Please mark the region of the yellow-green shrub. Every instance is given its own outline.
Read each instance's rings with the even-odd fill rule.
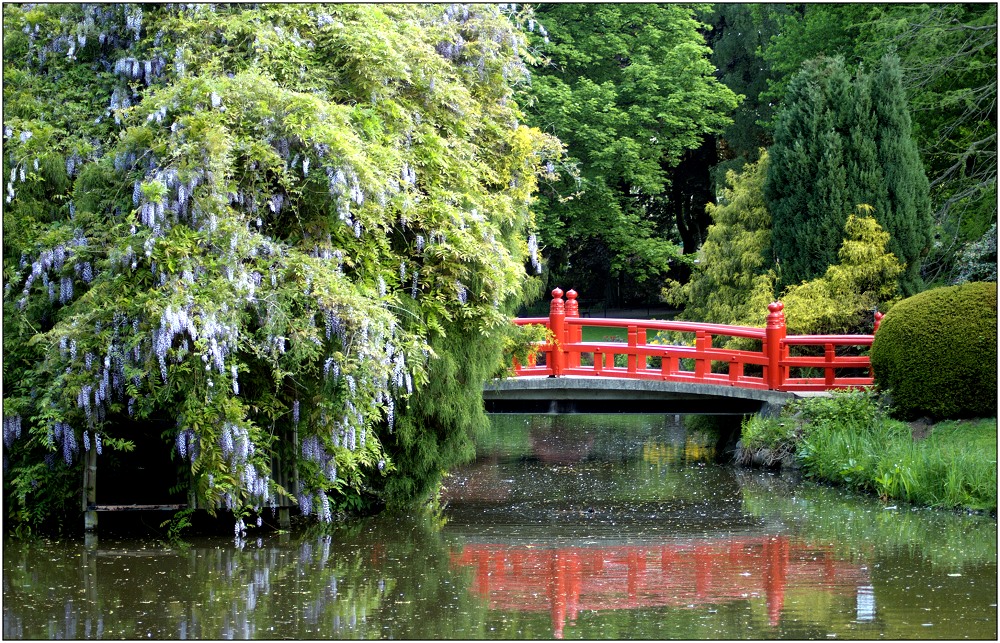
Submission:
[[[886,310],[898,296],[898,280],[904,270],[903,264],[888,250],[889,236],[873,217],[850,215],[845,225],[845,237],[839,252],[839,263],[829,266],[822,277],[788,287],[782,295],[789,334],[866,333],[871,331],[872,310],[877,307]],[[862,205],[859,210],[867,209]]]

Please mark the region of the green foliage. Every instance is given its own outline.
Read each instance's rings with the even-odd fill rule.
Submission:
[[[997,16],[996,7],[973,4],[884,5],[885,18],[865,25],[884,46],[896,50],[906,71],[904,79],[914,121],[914,131],[931,184],[937,243],[933,247],[925,268],[928,280],[951,281],[961,272],[961,264],[957,262],[963,247],[976,242],[997,219],[996,182]]]
[[[56,454],[48,454],[39,461],[29,461],[14,450],[21,450],[16,446],[5,454],[5,460],[18,462],[3,473],[3,488],[7,506],[7,518],[12,526],[12,532],[19,537],[33,536],[36,531],[57,532],[72,530],[80,526],[72,523],[72,517],[79,515],[80,505],[80,476],[66,467],[57,465]]]
[[[841,57],[853,67],[861,59],[864,48],[879,47],[879,52],[875,60],[885,53],[880,44],[862,36],[862,25],[879,14],[880,9],[875,5],[854,4],[846,5],[823,4],[818,6],[805,4],[775,14],[772,18],[777,24],[766,45],[762,47],[761,58],[769,65],[771,72],[762,101],[781,101],[786,94],[792,79],[801,69],[806,61],[820,57]]]
[[[784,414],[792,416],[800,414],[801,419],[805,422],[862,426],[874,423],[885,417],[886,408],[877,394],[869,389],[834,391],[831,396],[821,396],[797,399],[785,407]]]
[[[741,439],[743,443],[743,448],[754,450],[766,448],[774,451],[786,449],[794,443],[795,434],[794,429],[794,424],[775,417],[770,417],[758,415],[753,415],[744,419],[741,429]]]
[[[997,427],[995,418],[973,422],[945,422],[935,425],[930,436],[922,441],[899,441],[893,444],[879,466],[875,483],[877,493],[886,497],[899,498],[922,505],[945,507],[961,507],[980,510],[995,510],[997,503]]]
[[[870,419],[863,415],[855,416],[848,411],[834,418],[827,418],[811,423],[797,449],[797,456],[804,470],[809,476],[862,490],[876,491],[875,481],[888,454],[889,445],[901,440],[910,440],[909,428],[900,422],[880,418]]]
[[[706,446],[715,447],[726,434],[736,429],[739,423],[739,418],[731,416],[693,415],[685,415],[682,419],[685,429],[694,436]]]
[[[528,364],[530,359],[538,355],[539,349],[539,344],[548,341],[551,334],[545,326],[539,325],[527,325],[523,326],[515,326],[503,330],[501,350],[503,357],[502,363],[509,365],[512,369],[515,360],[520,364],[524,365]]]
[[[862,71],[852,78],[842,59],[820,58],[806,62],[789,84],[782,110],[778,115],[765,185],[765,198],[773,219],[773,248],[780,265],[780,280],[783,285],[795,284],[821,274],[835,261],[835,252],[847,214],[859,203],[873,204],[878,222],[889,234],[889,248],[907,267],[901,282],[905,294],[918,290],[920,260],[930,247],[928,184],[912,140],[897,60],[887,56],[873,75]]]
[[[662,279],[680,252],[672,229],[683,231],[696,224],[677,211],[667,194],[673,172],[688,152],[700,148],[704,135],[721,130],[729,121],[727,114],[737,104],[737,96],[717,81],[693,9],[679,5],[633,4],[591,6],[567,4],[547,4],[538,9],[539,31],[532,41],[546,58],[531,81],[529,119],[565,142],[580,174],[541,191],[539,224],[552,281],[587,289],[580,296],[602,298],[618,291],[621,283],[632,289],[626,296],[639,296],[642,284]],[[690,210],[693,217],[702,217],[701,201]]]
[[[489,425],[482,401],[482,387],[485,380],[498,374],[497,356],[501,354],[507,328],[497,328],[488,334],[483,334],[474,326],[463,327],[457,326],[451,329],[448,335],[435,337],[430,345],[439,358],[429,362],[427,382],[419,395],[414,397],[399,417],[394,432],[385,438],[395,456],[398,474],[384,482],[388,498],[393,505],[405,500],[428,500],[448,467],[470,460],[476,454],[471,437]]]
[[[905,265],[905,271],[899,278],[902,293],[912,294],[922,289],[921,264],[931,246],[932,232],[931,203],[929,193],[929,185],[914,135],[903,83],[903,73],[898,56],[886,55],[881,60],[870,81],[871,109],[874,114],[874,132],[873,141],[877,156],[874,164],[884,172],[884,187],[876,182],[876,201],[858,201],[870,203],[875,207],[876,217],[884,229],[890,232],[888,247]],[[859,141],[854,144],[859,149],[864,149]]]
[[[782,296],[788,332],[794,334],[836,334],[871,333],[873,318],[872,311],[876,309],[888,310],[898,298],[898,280],[904,268],[892,253],[887,252],[889,236],[873,218],[850,215],[845,224],[843,242],[838,253],[839,263],[829,266],[823,276],[786,289]]]
[[[997,370],[996,363],[997,283],[977,282],[930,290],[901,301],[887,313],[873,342],[871,357],[877,385],[891,394],[894,406],[903,417],[927,416],[934,418],[987,417],[996,415]]]
[[[200,507],[231,509],[240,517],[289,493],[304,511],[330,520],[330,506],[349,496],[373,503],[383,475],[394,475],[394,418],[411,401],[416,409],[436,360],[450,360],[440,338],[497,334],[526,293],[532,196],[546,163],[560,160],[559,142],[523,125],[512,87],[526,78],[524,39],[508,14],[485,4],[466,11],[441,5],[41,5],[4,6],[4,173],[9,176],[4,223],[4,437],[13,478],[6,489],[8,517],[37,523],[35,494],[55,499],[74,498],[75,489],[49,484],[37,464],[79,479],[81,449],[130,447],[131,418],[175,417],[178,462],[189,471]],[[501,361],[495,344],[472,343],[463,357],[479,366],[431,393],[473,405],[472,393]],[[271,474],[275,458],[296,466],[300,488],[282,489]],[[462,422],[435,429],[443,444],[461,443]],[[416,432],[430,419],[408,410]]]
[[[814,4],[801,5],[790,11],[783,5],[767,5],[761,10],[778,23],[760,53],[763,60],[757,67],[768,74],[769,90],[757,99],[762,104],[782,102],[790,80],[806,61],[821,55],[843,57],[850,69],[878,67],[885,54],[897,54],[904,72],[902,80],[912,120],[912,132],[929,179],[936,240],[923,263],[924,279],[929,282],[952,282],[962,267],[955,263],[963,246],[977,241],[996,219],[996,176],[997,14],[994,6],[979,4]]]
[[[192,507],[188,507],[177,512],[169,519],[160,523],[160,529],[167,527],[167,543],[174,546],[186,546],[183,540],[183,535],[184,531],[192,526],[191,516],[195,513],[196,509]]]
[[[816,473],[815,469],[829,464],[824,460],[815,461],[814,455],[816,439],[825,446],[829,427],[844,428],[847,434],[859,434],[869,427],[880,426],[884,412],[877,397],[869,391],[835,391],[832,397],[801,398],[791,402],[784,407],[779,417],[750,416],[743,422],[741,436],[745,453],[742,459],[747,462],[754,453],[765,449],[771,454],[767,464],[776,464],[789,454],[794,454],[804,465],[808,472],[823,477],[826,471]],[[858,466],[856,461],[847,468]],[[848,475],[857,475],[856,471]]]
[[[941,435],[916,443],[911,437],[909,427],[900,422],[884,419],[880,422],[859,426],[844,424],[825,424],[810,431],[799,452],[805,469],[814,477],[871,491],[885,498],[891,498],[928,506],[951,508],[958,507],[977,510],[995,510],[997,501],[996,452],[996,422],[975,435]]]
[[[997,226],[995,221],[980,239],[965,246],[959,254],[956,266],[958,273],[955,278],[955,283],[962,283],[974,281],[995,282],[997,278]]]
[[[738,465],[747,466],[779,467],[787,464],[787,459],[795,453],[797,441],[801,434],[797,423],[789,419],[762,415],[757,414],[744,418],[741,425],[740,437],[734,459]]]

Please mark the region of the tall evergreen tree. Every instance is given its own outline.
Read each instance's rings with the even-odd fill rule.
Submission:
[[[780,282],[786,286],[821,275],[834,262],[847,215],[860,203],[873,204],[877,220],[890,235],[890,248],[908,267],[902,284],[905,294],[919,289],[920,258],[930,246],[928,184],[913,142],[897,62],[889,56],[875,75],[861,71],[852,79],[842,59],[823,57],[808,61],[788,85],[784,107],[778,115],[764,195],[774,220],[774,251],[780,266]]]
[[[836,242],[843,228],[844,219],[853,206],[847,192],[847,163],[845,157],[845,116],[843,106],[849,104],[850,78],[841,60],[821,58],[807,62],[789,85],[784,108],[778,117],[765,186],[765,198],[774,220],[773,245],[783,284],[796,283],[822,273],[836,258]]]
[[[893,55],[886,55],[873,77],[871,103],[874,111],[878,161],[876,166],[884,170],[885,205],[876,204],[876,215],[886,230],[890,232],[889,250],[906,263],[906,270],[901,279],[901,289],[908,295],[918,292],[921,284],[920,265],[921,258],[930,247],[932,222],[929,186],[915,141],[911,134],[912,128],[902,81],[902,74],[898,58]]]

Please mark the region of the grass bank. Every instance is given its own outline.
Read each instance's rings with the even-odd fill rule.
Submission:
[[[777,419],[754,416],[744,421],[737,460],[744,464],[798,466],[811,478],[872,492],[887,500],[899,500],[933,507],[997,511],[997,418],[940,422],[933,425],[912,425],[892,419],[876,395],[870,391],[838,392],[832,398],[807,398],[789,404]]]

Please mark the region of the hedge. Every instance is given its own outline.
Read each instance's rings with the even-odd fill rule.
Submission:
[[[890,394],[896,413],[906,419],[927,416],[933,419],[995,416],[997,407],[997,283],[976,282],[926,291],[899,302],[885,315],[870,350],[876,385]]]

